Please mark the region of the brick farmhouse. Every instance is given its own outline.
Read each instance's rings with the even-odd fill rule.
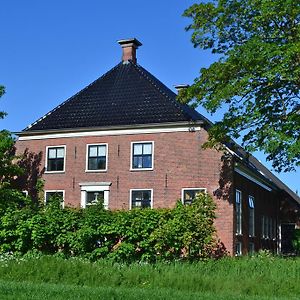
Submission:
[[[198,192],[207,192],[213,196],[217,206],[215,224],[218,236],[232,254],[241,255],[261,249],[268,249],[274,252],[289,252],[291,247],[291,235],[293,230],[299,223],[300,198],[286,186],[256,159],[234,143],[223,146],[223,150],[203,149],[202,145],[207,139],[210,122],[196,111],[176,101],[176,95],[156,78],[136,62],[136,50],[141,44],[137,39],[119,40],[123,52],[122,61],[105,74],[22,131],[18,133],[17,149],[20,154],[27,148],[36,153],[43,151],[42,165],[46,167],[43,176],[45,183],[45,202],[54,194],[61,195],[65,206],[87,207],[101,197],[104,201],[105,208],[112,209],[152,208],[173,207],[178,199],[189,205]]]

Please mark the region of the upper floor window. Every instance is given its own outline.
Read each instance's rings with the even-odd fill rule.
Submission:
[[[254,198],[253,196],[249,196],[248,200],[249,202],[249,236],[253,237],[254,235],[255,237],[255,221],[254,204]]]
[[[197,194],[201,193],[205,193],[206,191],[206,189],[204,188],[184,188],[186,189],[182,189],[182,200],[183,204],[187,205],[192,204],[193,200],[196,198]]]
[[[236,199],[235,203],[236,207],[236,233],[238,234],[242,234],[242,195],[241,191],[237,190],[236,191]]]
[[[136,170],[149,170],[153,169],[153,142],[136,142],[132,143],[132,162],[131,169]]]
[[[54,147],[47,147],[47,152],[46,167],[46,171],[49,172],[64,172],[65,168],[65,151],[66,147],[64,146],[56,146]]]
[[[86,170],[89,171],[106,171],[107,169],[107,144],[100,144],[94,145],[87,145],[87,166]]]
[[[136,189],[131,191],[130,208],[152,208],[152,204],[153,190],[151,189],[139,189],[141,190]]]

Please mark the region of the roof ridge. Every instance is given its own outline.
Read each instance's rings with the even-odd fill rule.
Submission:
[[[176,100],[171,98],[168,94],[161,90],[157,85],[147,74],[148,73],[152,76],[159,82],[164,86],[172,93],[176,96],[176,94],[153,75],[141,66],[141,65],[133,63],[133,62],[129,60],[129,61],[136,70],[153,86],[163,95],[165,96],[175,104],[177,108],[179,108],[182,113],[188,117],[192,119],[194,118],[184,109],[182,104],[181,104],[177,101]]]
[[[108,75],[116,69],[123,63],[121,62],[119,63],[111,69],[99,77],[89,84],[72,96],[66,99],[65,101],[58,105],[54,108],[32,123],[27,126],[23,131],[25,131],[29,129],[45,118],[50,115],[55,111],[63,106],[67,103],[71,101],[75,98],[81,93],[83,92],[91,86],[95,84],[95,83],[103,78]]]

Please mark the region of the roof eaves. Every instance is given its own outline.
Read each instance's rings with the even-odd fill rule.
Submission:
[[[201,120],[197,120],[197,121],[192,123],[188,121],[172,122],[158,123],[140,124],[126,125],[114,126],[92,127],[69,128],[57,129],[35,130],[31,130],[18,132],[14,132],[15,135],[20,136],[25,136],[45,134],[60,133],[80,132],[93,131],[99,131],[118,130],[123,129],[121,130],[132,129],[137,129],[160,128],[166,128],[183,127],[188,126],[195,127],[193,126],[198,125],[200,126],[204,124]]]

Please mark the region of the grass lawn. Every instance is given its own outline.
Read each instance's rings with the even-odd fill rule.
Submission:
[[[0,259],[0,299],[16,299],[20,300],[35,299],[140,299],[212,299],[216,300],[223,299],[300,299],[300,259],[260,258],[225,259],[217,261],[211,261],[192,263],[159,263],[154,265],[142,264],[121,265],[103,261],[92,263],[78,259],[63,260],[59,258],[45,256],[37,259]]]

